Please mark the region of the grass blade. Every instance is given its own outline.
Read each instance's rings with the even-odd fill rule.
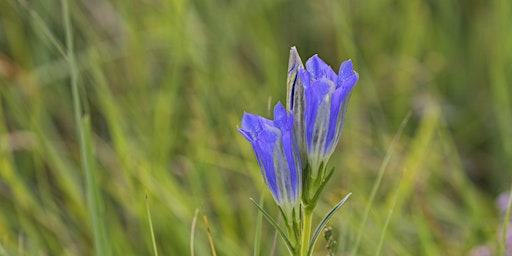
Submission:
[[[156,244],[156,241],[153,228],[151,216],[150,210],[149,207],[148,196],[146,193],[146,207],[147,211],[148,219],[150,230],[152,241],[152,242],[154,253],[155,256],[158,256],[158,252]]]
[[[381,235],[379,241],[376,253],[374,254],[376,255],[380,255],[384,239],[387,229],[395,208],[396,207],[396,203],[400,194],[400,190],[402,182],[403,175],[402,175],[399,182],[398,187],[395,192],[392,203],[393,202],[386,219]]]
[[[193,256],[195,255],[194,245],[195,229],[197,220],[198,212],[199,214],[199,209],[196,209],[194,215],[191,226],[190,244],[190,255]]]
[[[72,96],[75,123],[79,140],[79,148],[81,160],[81,168],[85,175],[86,185],[87,202],[89,215],[92,223],[93,231],[94,243],[96,255],[109,255],[108,241],[104,231],[103,218],[100,209],[101,208],[99,187],[96,181],[96,177],[93,166],[94,164],[93,157],[92,134],[89,117],[86,115],[82,118],[83,114],[80,100],[77,75],[77,71],[74,54],[73,38],[69,10],[69,4],[67,0],[61,0],[62,8],[62,14],[65,28],[66,44],[66,51],[70,72]]]
[[[382,164],[379,170],[378,176],[372,189],[369,201],[367,205],[362,219],[362,223],[358,233],[356,241],[352,251],[350,255],[354,256],[357,255],[359,244],[363,234],[364,228],[366,225],[370,210],[374,200],[379,187],[381,183],[386,169],[388,165],[395,147],[395,145],[398,141],[412,113],[409,111],[403,119],[401,124],[397,133],[393,139],[386,154]]]
[[[208,222],[207,217],[204,213],[203,218],[206,228],[208,237],[211,250],[212,256],[216,256],[216,252],[214,244],[213,239],[210,228]]]

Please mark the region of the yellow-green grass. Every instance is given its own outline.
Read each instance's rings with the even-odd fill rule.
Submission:
[[[337,170],[321,198],[313,225],[350,191],[353,195],[330,222],[337,242],[337,254],[367,255],[463,255],[482,242],[499,249],[498,227],[501,222],[494,205],[494,196],[510,187],[512,176],[512,96],[510,91],[512,59],[512,5],[509,0],[471,1],[439,0],[428,1],[410,0],[237,1],[121,0],[42,1],[4,0],[0,2],[0,255],[178,255],[191,255],[190,245],[193,238],[194,255],[211,255],[210,235],[217,255],[284,255],[287,249],[249,199],[261,199],[267,210],[277,216],[278,212],[260,174],[252,148],[236,130],[244,111],[267,116],[276,101],[284,102],[289,48],[295,45],[304,60],[317,53],[336,69],[344,59],[351,58],[361,78],[352,94],[341,142],[329,163]],[[316,244],[317,255],[326,255],[322,239]],[[409,111],[411,115],[398,139],[399,127]],[[210,233],[206,230],[203,216],[207,217]]]

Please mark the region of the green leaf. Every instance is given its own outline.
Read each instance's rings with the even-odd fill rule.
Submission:
[[[251,198],[249,198],[253,203],[260,211],[274,228],[277,230],[281,237],[284,241],[292,256],[295,250],[293,246],[283,230],[282,229],[277,223],[270,215],[270,214],[265,211],[260,205]]]
[[[260,210],[257,216],[256,230],[255,235],[254,249],[253,254],[255,256],[259,256],[260,254],[260,243],[261,239],[262,223],[262,213]],[[262,195],[259,203],[262,204],[263,202],[264,197]]]
[[[350,193],[344,198],[330,210],[328,214],[324,217],[316,229],[312,238],[309,245],[308,254],[306,255],[311,255],[313,251],[314,246],[321,232],[327,223],[348,199],[350,197],[352,193]]]
[[[319,196],[325,187],[326,185],[333,175],[334,171],[334,169],[333,167],[324,179],[323,179],[315,194],[311,200],[310,204],[313,205],[310,207],[314,208],[319,197]]]

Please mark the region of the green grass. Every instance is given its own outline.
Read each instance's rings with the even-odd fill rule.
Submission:
[[[274,231],[248,198],[260,198],[269,213],[279,213],[264,185],[252,149],[236,129],[244,111],[269,116],[269,103],[284,102],[289,48],[295,44],[303,60],[316,53],[337,69],[343,59],[351,58],[361,79],[353,91],[341,143],[330,162],[337,169],[317,208],[313,226],[344,196],[352,191],[351,198],[328,224],[333,227],[339,254],[352,252],[358,239],[357,255],[447,255],[465,255],[475,246],[486,242],[498,249],[496,235],[500,222],[493,200],[498,193],[510,188],[512,161],[511,93],[512,41],[512,6],[509,0],[471,1],[438,0],[430,1],[354,0],[286,1],[270,0],[254,1],[198,0],[144,1],[134,0],[86,1],[46,1],[0,0],[0,255],[169,255],[190,255],[190,244],[194,244],[194,255],[211,255],[209,237],[201,217],[206,215],[217,255],[268,255],[273,251]],[[392,142],[409,110],[412,114],[399,139]],[[286,254],[285,245],[278,238],[275,255]],[[322,238],[315,247],[319,255],[326,254]]]

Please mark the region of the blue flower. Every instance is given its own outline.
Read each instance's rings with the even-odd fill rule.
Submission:
[[[295,129],[297,133],[298,142],[303,158],[311,168],[311,178],[317,178],[321,164],[326,164],[339,141],[341,135],[347,107],[350,95],[352,89],[358,81],[358,75],[353,69],[351,60],[347,60],[341,64],[338,74],[328,65],[316,55],[307,60],[305,70],[302,64],[295,48],[292,48],[290,55],[288,85],[288,109],[295,115],[303,115],[303,118],[297,118]],[[298,96],[303,90],[303,96]]]
[[[293,134],[293,128],[294,118],[292,114],[287,112],[281,103],[277,103],[274,109],[274,121],[253,114],[245,113],[242,120],[242,128],[239,128],[239,132],[252,144],[258,163],[266,184],[270,190],[275,200],[283,209],[289,213],[298,203],[301,196],[301,174],[302,170],[300,156],[297,144]]]

